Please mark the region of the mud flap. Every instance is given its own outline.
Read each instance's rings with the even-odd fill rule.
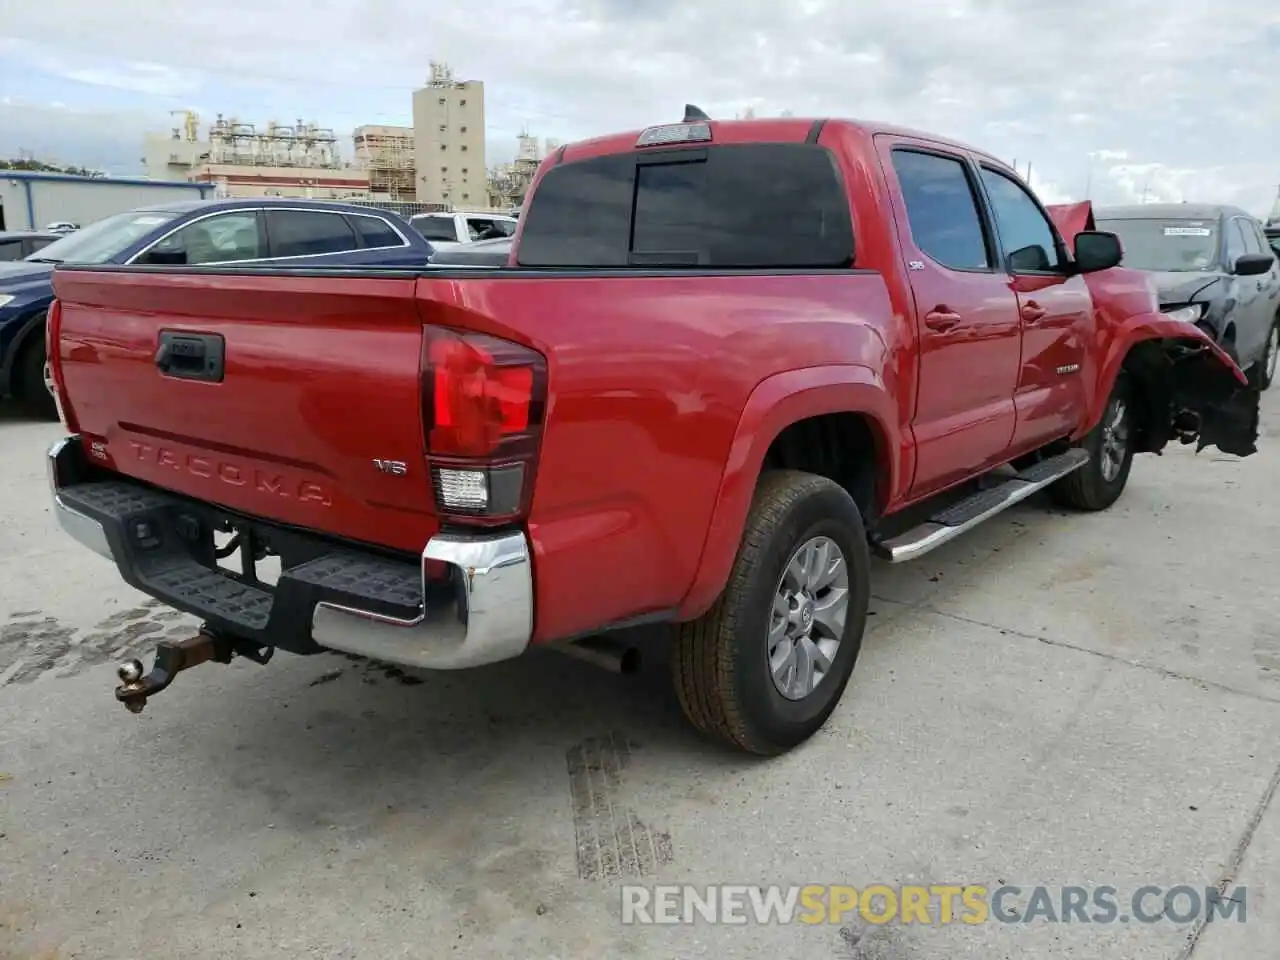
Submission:
[[[1260,390],[1247,384],[1237,367],[1194,340],[1168,339],[1155,349],[1140,347],[1125,367],[1140,385],[1148,415],[1142,449],[1148,452],[1159,452],[1173,437],[1185,444],[1195,443],[1198,451],[1212,446],[1227,454],[1244,457],[1256,453],[1260,415]]]

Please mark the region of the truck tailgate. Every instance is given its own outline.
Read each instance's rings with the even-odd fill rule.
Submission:
[[[143,272],[128,270],[57,270],[53,286],[62,308],[53,363],[59,370],[69,404],[67,414],[85,438],[90,457],[126,475],[234,510],[353,539],[417,552],[439,527],[424,459],[419,373],[422,327],[415,304],[413,275],[349,275]],[[190,378],[202,362],[191,351],[208,348],[206,379]],[[157,355],[165,341],[181,356],[179,366]],[[222,350],[220,377],[214,368]]]

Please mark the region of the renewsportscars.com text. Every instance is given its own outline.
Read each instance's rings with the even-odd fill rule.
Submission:
[[[1180,885],[1169,887],[1143,885],[1125,894],[1113,886],[996,886],[949,884],[919,885],[874,884],[863,887],[812,884],[803,886],[695,885],[624,885],[621,890],[621,919],[624,924],[836,924],[857,918],[871,924],[986,924],[1075,923],[1098,924],[1127,923],[1191,923],[1202,919],[1247,920],[1246,888],[1241,886],[1225,892],[1211,886]]]

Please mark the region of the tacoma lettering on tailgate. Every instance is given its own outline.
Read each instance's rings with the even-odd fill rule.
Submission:
[[[184,453],[160,446],[129,440],[129,445],[138,460],[208,479],[216,479],[234,487],[251,487],[260,492],[284,498],[330,506],[333,499],[326,489],[314,481],[292,479],[283,474],[253,467],[246,467],[226,459]]]

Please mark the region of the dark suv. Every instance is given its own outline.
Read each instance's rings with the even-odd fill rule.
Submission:
[[[1262,390],[1269,386],[1275,375],[1280,348],[1280,265],[1259,221],[1244,210],[1229,205],[1179,204],[1149,204],[1095,209],[1096,229],[1119,234],[1124,251],[1123,266],[1152,272],[1163,310],[1191,321],[1215,339]]]

